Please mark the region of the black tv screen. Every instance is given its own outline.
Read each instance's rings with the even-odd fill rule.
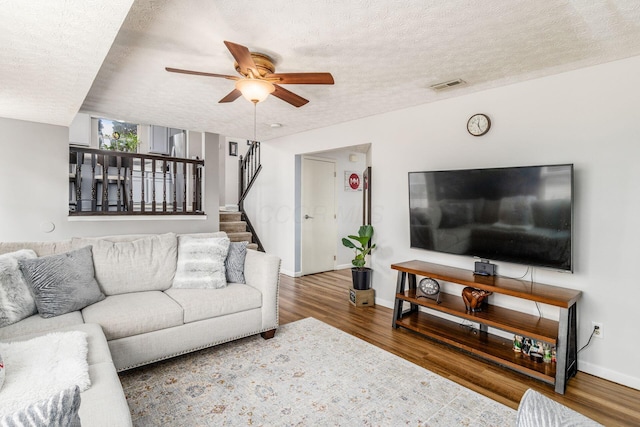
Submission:
[[[482,169],[414,172],[409,173],[410,235],[411,247],[452,254],[472,256],[488,260],[504,261],[567,271],[572,271],[573,168],[573,164]]]

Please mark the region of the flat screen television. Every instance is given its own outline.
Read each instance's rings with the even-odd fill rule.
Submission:
[[[486,260],[504,261],[572,272],[573,164],[418,172],[409,172],[410,237],[411,247],[446,253],[476,257]]]

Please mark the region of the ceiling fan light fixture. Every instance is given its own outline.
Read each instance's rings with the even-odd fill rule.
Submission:
[[[236,89],[242,93],[243,97],[250,101],[250,102],[257,103],[264,101],[275,90],[275,86],[270,82],[266,80],[246,78],[237,80],[235,85]]]

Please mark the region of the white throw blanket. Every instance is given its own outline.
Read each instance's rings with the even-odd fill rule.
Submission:
[[[5,342],[0,343],[0,352],[4,360],[6,376],[0,392],[0,416],[14,412],[34,402],[48,398],[57,392],[75,385],[79,386],[81,391],[88,389],[91,384],[88,369],[87,355],[88,351],[87,340],[87,333],[78,331],[52,333],[25,341]]]

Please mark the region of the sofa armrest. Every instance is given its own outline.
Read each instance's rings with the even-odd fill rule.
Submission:
[[[262,299],[263,317],[262,326],[264,330],[273,329],[277,328],[278,324],[278,301],[279,277],[281,260],[277,256],[254,250],[247,250],[245,261],[244,273],[246,284],[259,290],[262,294]]]
[[[516,424],[517,427],[563,427],[567,426],[578,427],[594,427],[602,425],[567,407],[529,388],[523,396],[519,405]]]

